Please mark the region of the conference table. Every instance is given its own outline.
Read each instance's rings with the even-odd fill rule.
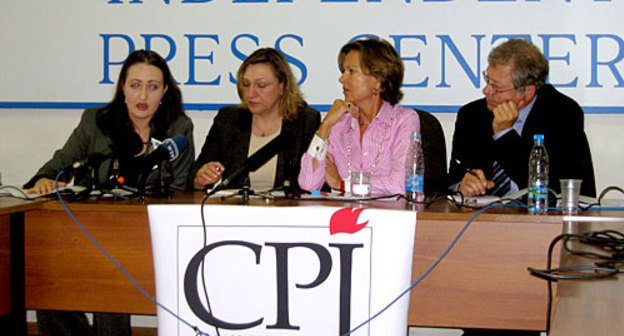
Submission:
[[[12,335],[26,334],[24,299],[24,256],[23,252],[24,236],[24,212],[37,208],[47,200],[25,200],[9,197],[0,197],[0,330]]]
[[[602,336],[621,335],[624,331],[624,319],[622,319],[622,312],[624,308],[624,282],[620,273],[610,277],[587,280],[559,280],[557,287],[557,298],[549,336]],[[563,231],[567,233],[581,234],[592,231],[613,230],[624,232],[624,218],[611,218],[571,217],[566,219],[565,224],[568,228]],[[588,266],[593,266],[598,260],[584,256],[574,255],[564,250],[561,255],[561,267]],[[582,251],[606,254],[606,251],[573,240],[571,248]]]
[[[470,327],[545,330],[547,294],[545,282],[530,275],[526,267],[545,267],[548,243],[562,231],[562,217],[558,215],[538,216],[529,215],[522,208],[496,208],[479,215],[436,269],[414,288],[410,296],[409,325],[425,327]],[[24,220],[25,268],[25,305],[27,309],[46,309],[156,314],[156,306],[141,293],[107,257],[102,254],[68,215],[58,201],[50,201],[26,212]],[[200,204],[204,194],[199,192],[178,193],[171,199],[148,199],[145,205],[135,200],[89,199],[85,201],[68,203],[68,207],[90,233],[134,278],[152,296],[155,292],[153,262],[146,204]],[[393,201],[344,202],[289,200],[281,199],[273,200],[251,199],[249,206],[295,206],[322,205],[338,207],[367,207],[414,211],[418,211],[413,260],[413,280],[417,279],[432,266],[475,213],[473,209],[459,209],[449,202],[442,200],[428,207],[411,205],[402,200]],[[208,204],[237,204],[238,199],[208,199]]]
[[[562,216],[557,214],[542,216],[530,215],[522,208],[502,207],[487,210],[477,216],[443,260],[411,291],[408,322],[410,326],[457,328],[466,327],[508,329],[545,330],[547,310],[547,289],[545,281],[530,275],[526,267],[545,268],[548,246],[552,239],[562,232]],[[25,309],[44,309],[156,314],[156,305],[145,297],[107,257],[103,255],[69,216],[58,201],[48,201],[24,213]],[[97,242],[111,254],[150,295],[155,296],[155,283],[147,204],[201,204],[204,194],[200,192],[177,192],[172,199],[147,199],[144,205],[135,200],[90,199],[67,204],[69,208]],[[474,209],[460,208],[443,199],[428,206],[409,204],[403,200],[393,201],[339,202],[277,199],[273,200],[251,199],[248,206],[300,206],[367,207],[418,212],[413,257],[412,281],[420,278],[438,259],[476,213]],[[208,199],[208,204],[238,204],[239,199]],[[622,215],[593,211],[593,216]]]

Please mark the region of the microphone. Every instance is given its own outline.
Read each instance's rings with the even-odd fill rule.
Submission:
[[[124,157],[130,157],[135,155],[142,150],[142,141],[138,134],[132,132],[132,134],[122,136],[118,143],[113,142],[112,146],[100,152],[90,154],[86,158],[76,161],[64,169],[67,172],[73,172],[83,167],[92,167],[94,168],[99,165],[105,160],[112,157],[116,154],[118,154]]]
[[[101,152],[90,154],[86,158],[76,161],[64,169],[67,172],[73,172],[83,167],[94,167],[99,165],[105,160],[109,158],[113,155],[113,149],[108,148]]]
[[[225,178],[221,184],[224,189],[234,180],[242,174],[244,174],[255,171],[266,163],[282,149],[288,143],[287,136],[283,133],[282,133],[258,150],[244,161],[243,166],[236,170],[226,178]],[[216,190],[214,186],[212,190]],[[219,185],[215,185],[216,188]]]
[[[147,170],[149,170],[154,166],[164,161],[172,162],[178,158],[181,152],[183,152],[188,146],[188,141],[185,136],[180,134],[167,139],[162,142],[155,151],[149,154],[141,160],[144,168]]]

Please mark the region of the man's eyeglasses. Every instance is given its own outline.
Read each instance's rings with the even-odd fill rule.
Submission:
[[[486,71],[482,71],[482,74],[486,85],[490,85],[490,86],[497,94],[502,93],[509,91],[519,89],[515,87],[504,89],[498,88],[498,87],[490,83],[488,75]]]

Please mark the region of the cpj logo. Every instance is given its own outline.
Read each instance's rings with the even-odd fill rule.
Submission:
[[[192,316],[191,322],[212,335],[216,335],[216,326],[222,335],[342,335],[371,316],[371,264],[373,229],[367,225],[370,220],[361,219],[363,209],[356,210],[348,208],[336,211],[331,217],[330,222],[320,226],[297,225],[298,219],[293,217],[291,225],[207,226],[207,244],[203,245],[203,228],[195,226],[178,228],[178,261],[178,307],[180,316]],[[195,335],[186,325],[178,323],[179,335]],[[368,326],[358,330],[357,335],[369,335]]]

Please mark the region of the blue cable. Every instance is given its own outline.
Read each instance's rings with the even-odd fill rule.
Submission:
[[[211,336],[209,334],[202,331],[196,326],[191,325],[191,324],[160,303],[147,292],[129,273],[124,267],[120,264],[99,244],[82,224],[77,220],[64,201],[60,193],[58,184],[60,176],[65,172],[62,169],[57,175],[55,181],[56,193],[62,206],[72,219],[102,253],[118,267],[126,276],[145,296],[159,307],[163,309],[171,315],[191,328],[199,335]]]
[[[598,206],[596,207],[592,207],[588,210],[624,210],[624,206]]]
[[[431,273],[441,262],[445,258],[475,219],[482,213],[492,208],[503,207],[518,207],[527,208],[523,205],[511,204],[491,204],[477,211],[467,222],[440,257],[413,283],[405,290],[378,312],[342,336],[348,336],[375,319],[386,311],[406,294],[408,293]],[[98,243],[86,229],[74,216],[65,203],[60,193],[58,185],[58,181],[60,177],[64,172],[62,169],[58,174],[55,180],[57,195],[63,207],[72,219],[96,246],[100,250],[111,260],[144,295],[159,307],[163,309],[171,315],[191,328],[199,335],[203,335],[210,336],[210,335],[201,331],[198,327],[191,324],[160,303],[142,288],[138,283],[121,264],[120,264]],[[597,207],[593,209],[608,210],[624,210],[624,207]],[[561,208],[549,208],[549,210],[561,210]]]
[[[425,278],[431,273],[446,256],[448,254],[470,225],[480,214],[489,209],[497,207],[527,207],[523,205],[507,204],[491,204],[481,209],[474,214],[464,226],[459,233],[444,252],[424,274],[411,285],[377,313],[350,331],[344,334],[343,336],[348,336],[363,326],[369,323],[383,313],[388,309],[406,294],[408,293]]]

